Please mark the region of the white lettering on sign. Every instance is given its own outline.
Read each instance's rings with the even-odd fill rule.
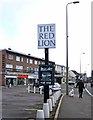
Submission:
[[[55,48],[56,47],[55,34],[55,24],[39,24],[38,27],[38,46],[39,50],[41,48]]]

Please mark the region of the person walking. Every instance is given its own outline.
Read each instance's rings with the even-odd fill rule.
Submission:
[[[76,89],[78,86],[79,98],[82,98],[83,90],[84,88],[85,90],[84,84],[82,78],[77,82]]]

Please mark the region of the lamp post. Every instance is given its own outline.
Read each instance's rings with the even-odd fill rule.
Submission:
[[[86,53],[81,53],[80,56],[80,75],[81,73],[81,55]]]
[[[68,5],[71,4],[75,4],[80,2],[78,1],[73,1],[75,2],[71,2],[67,3],[66,8],[66,95],[68,95]]]

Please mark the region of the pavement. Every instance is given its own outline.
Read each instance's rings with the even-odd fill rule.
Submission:
[[[86,90],[85,90],[83,94],[83,98],[79,98],[78,96],[78,92],[77,88],[74,88],[74,97],[69,97],[71,96],[67,95],[62,96],[62,98],[60,100],[57,112],[56,111],[55,119],[60,120],[58,119],[65,120],[71,119],[79,120],[77,119],[82,120],[92,120],[93,118],[93,97],[92,97],[88,94]]]

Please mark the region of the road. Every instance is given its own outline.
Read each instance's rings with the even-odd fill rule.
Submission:
[[[42,109],[43,108],[43,104],[44,96],[39,94],[40,93],[33,94],[35,93],[28,93],[27,90],[27,86],[13,86],[10,88],[3,87],[2,90],[2,118],[14,118],[12,119],[17,118],[15,119],[20,118],[36,118],[36,113],[38,109]],[[63,85],[62,88],[62,92],[64,92],[65,94],[66,88],[65,90],[65,85]],[[71,87],[72,86],[69,86],[69,90]]]
[[[43,108],[43,104],[44,96],[39,94],[40,93],[33,94],[35,93],[28,93],[26,88],[28,87],[26,86],[14,86],[10,88],[6,88],[4,86],[2,89],[2,117],[5,118],[14,118],[12,119],[17,118],[36,118],[36,113],[38,109],[42,109]],[[64,85],[66,84],[62,85],[62,93],[66,93],[66,85]],[[92,90],[90,86],[88,86],[87,88],[91,93],[92,91],[92,96],[93,94],[93,87]],[[69,91],[71,90],[73,86],[71,85],[67,86],[69,87]]]
[[[12,119],[17,118],[33,118],[37,117],[35,116],[38,109],[42,109],[43,105],[42,107],[43,103],[43,95],[38,94],[40,93],[33,94],[35,93],[28,93],[26,89],[26,86],[14,86],[10,88],[2,88],[2,118],[14,118]]]

